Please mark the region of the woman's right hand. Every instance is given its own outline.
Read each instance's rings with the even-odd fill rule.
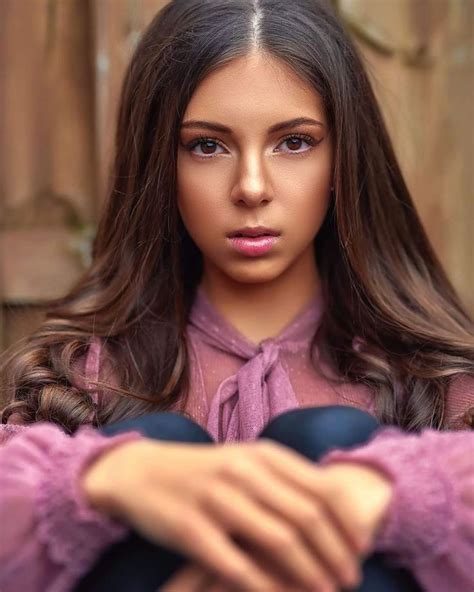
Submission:
[[[360,551],[325,512],[319,499],[300,485],[307,477],[308,483],[316,483],[318,467],[294,451],[275,442],[263,439],[248,443],[228,444],[187,444],[144,439],[120,445],[99,457],[83,475],[82,486],[89,503],[102,512],[121,519],[150,540],[187,556],[238,589],[267,591],[281,588],[331,592],[342,586],[353,587],[360,581],[359,559]],[[274,568],[271,573],[264,573],[261,561],[255,561],[247,550],[253,548],[260,557],[265,556]],[[245,544],[245,551],[238,542]]]

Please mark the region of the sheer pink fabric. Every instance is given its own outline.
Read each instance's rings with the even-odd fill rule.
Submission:
[[[74,437],[66,436],[59,427],[51,424],[37,424],[32,426],[0,425],[0,591],[5,592],[68,592],[107,546],[127,534],[127,526],[113,521],[88,507],[78,485],[81,474],[92,460],[112,447],[141,436],[133,432],[108,439],[85,425]],[[474,433],[466,430],[442,433],[426,429],[419,435],[407,434],[394,428],[380,429],[371,442],[350,450],[334,450],[321,463],[347,461],[367,464],[389,475],[394,485],[393,500],[376,542],[376,548],[392,554],[411,569],[427,592],[472,592],[474,588],[474,454]],[[254,438],[267,421],[284,410],[296,407],[335,404],[354,405],[373,413],[373,393],[361,384],[331,384],[316,372],[310,362],[309,343],[322,314],[323,302],[318,296],[275,338],[253,345],[215,311],[203,293],[199,290],[191,315],[188,331],[192,384],[186,410],[219,441],[245,440]],[[460,427],[460,415],[474,403],[474,377],[464,377],[455,381],[449,391],[447,402],[448,416],[453,427]],[[78,377],[85,371],[86,379],[117,382],[98,339],[93,339],[87,357],[77,365]],[[95,403],[100,406],[106,402],[95,395]],[[103,396],[110,400],[114,395],[109,392]]]
[[[264,340],[258,345],[254,344],[227,322],[213,307],[203,291],[199,287],[190,317],[188,336],[193,373],[191,382],[193,386],[185,409],[194,419],[209,431],[218,442],[255,439],[272,417],[292,408],[322,405],[350,405],[373,411],[374,405],[372,394],[368,387],[347,383],[335,386],[315,371],[310,358],[310,342],[323,313],[323,301],[320,293],[277,337]],[[323,366],[324,372],[336,379],[327,366]]]
[[[410,569],[426,592],[473,592],[474,585],[474,433],[470,431],[440,432],[433,430],[424,430],[420,435],[406,434],[394,428],[385,428],[368,444],[349,451],[334,450],[324,457],[322,464],[337,462],[359,462],[382,471],[392,479],[394,486],[393,499],[375,546],[377,550],[392,555],[398,564],[404,565]],[[474,385],[471,381],[471,397],[474,396]]]
[[[79,486],[79,479],[86,467],[101,454],[116,446],[140,437],[139,433],[131,432],[108,438],[87,426],[81,428],[74,437],[69,437],[55,424],[39,423],[31,427],[1,425],[0,433],[0,487],[0,592],[68,592],[90,568],[106,547],[124,537],[128,531],[127,527],[90,508],[84,499]]]

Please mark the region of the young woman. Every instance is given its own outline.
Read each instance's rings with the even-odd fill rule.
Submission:
[[[42,327],[3,357],[2,386],[8,401],[3,410],[0,454],[1,592],[89,590],[165,591],[270,590],[417,590],[466,592],[473,589],[474,536],[473,451],[474,369],[473,325],[431,248],[405,184],[360,58],[332,12],[318,0],[173,0],[151,22],[132,58],[123,86],[110,191],[95,240],[92,266],[69,295],[52,304]]]

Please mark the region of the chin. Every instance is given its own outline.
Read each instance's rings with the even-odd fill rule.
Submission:
[[[274,262],[262,261],[260,262],[254,261],[245,262],[231,268],[222,269],[223,273],[236,282],[248,284],[256,284],[272,282],[286,270]]]

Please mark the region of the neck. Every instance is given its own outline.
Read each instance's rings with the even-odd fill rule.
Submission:
[[[276,337],[320,292],[321,286],[318,272],[314,258],[308,258],[306,262],[302,261],[298,269],[291,269],[269,282],[251,283],[237,282],[225,275],[217,272],[210,273],[206,267],[201,284],[202,288],[210,302],[219,313],[242,334],[253,343],[258,344],[265,339]]]

